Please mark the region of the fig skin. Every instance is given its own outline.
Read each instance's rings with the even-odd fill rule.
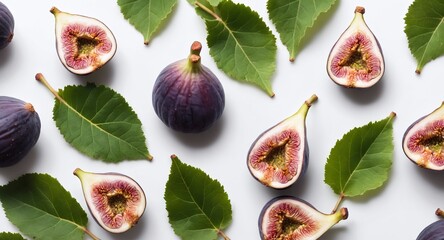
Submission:
[[[421,231],[416,240],[444,240],[444,219],[442,219],[437,221],[436,221],[429,225]]]
[[[24,158],[37,142],[40,134],[41,124],[39,116],[32,105],[16,98],[5,96],[0,96],[0,167],[6,167],[14,165]]]
[[[13,16],[9,9],[8,10],[7,6],[0,2],[0,49],[2,49],[6,47],[12,41],[14,33],[14,26],[15,24]]]
[[[86,172],[77,167],[73,173],[81,181],[84,198],[91,213],[95,221],[104,229],[112,233],[122,233],[127,231],[136,225],[144,213],[146,206],[146,197],[144,192],[140,185],[133,179],[126,175],[114,172],[98,173]],[[114,208],[109,205],[113,205],[112,197],[116,197]],[[116,227],[110,225],[113,224],[120,225]],[[114,217],[109,215],[114,213]],[[121,204],[122,200],[125,203]]]
[[[402,146],[404,153],[408,159],[420,167],[432,170],[440,171],[444,170],[444,155],[440,154],[440,149],[444,149],[444,140],[439,143],[433,142],[434,146],[429,146],[418,143],[421,139],[426,137],[432,141],[434,139],[438,139],[442,140],[444,133],[444,101],[437,109],[413,122],[405,131],[402,140]],[[417,145],[415,147],[411,141],[415,141]]]
[[[154,84],[152,95],[152,101],[155,112],[164,124],[173,130],[185,133],[199,133],[208,130],[222,115],[225,105],[225,94],[221,83],[211,70],[202,65],[199,54],[202,46],[200,42],[195,41],[192,45],[190,54],[188,58],[170,64],[161,71]]]
[[[266,203],[260,214],[258,222],[259,232],[261,240],[276,240],[281,239],[304,240],[308,240],[317,239],[325,233],[329,229],[340,221],[348,218],[348,212],[347,208],[341,208],[336,212],[329,214],[325,214],[320,212],[308,202],[299,198],[291,196],[279,196]],[[293,223],[286,223],[289,224],[303,223],[303,225],[298,226],[291,232],[291,238],[281,238],[284,237],[290,237],[290,232],[286,234],[282,233],[281,228],[276,229],[275,236],[273,237],[267,237],[267,235],[272,234],[267,231],[274,231],[269,222],[273,220],[273,216],[266,216],[276,210],[276,214],[281,214],[283,210],[279,210],[279,205],[283,208],[289,211],[287,216]],[[280,225],[284,222],[282,218],[278,218]],[[276,234],[280,234],[277,237]]]
[[[309,99],[305,101],[297,112],[268,129],[259,135],[253,142],[247,154],[247,166],[252,176],[258,181],[264,185],[276,189],[284,189],[289,187],[304,175],[308,167],[309,161],[309,151],[305,123],[306,116],[312,103],[317,100],[317,95],[312,95]],[[280,154],[272,155],[277,148]],[[278,162],[279,163],[269,162],[269,160]],[[286,159],[277,159],[279,157]]]

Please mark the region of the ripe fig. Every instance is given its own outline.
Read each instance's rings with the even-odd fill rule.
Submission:
[[[444,240],[444,219],[442,219],[437,221],[436,221],[429,225],[421,231],[416,240]]]
[[[421,167],[436,170],[444,170],[444,102],[439,107],[429,114],[412,123],[405,132],[403,138],[403,150],[406,156],[412,161]]]
[[[339,85],[351,88],[367,88],[372,86],[378,82],[383,76],[385,67],[384,59],[380,45],[376,38],[365,22],[363,16],[365,9],[359,6],[355,10],[355,16],[349,27],[344,31],[333,47],[329,55],[327,63],[327,70],[328,74],[333,81]]]
[[[306,134],[305,119],[309,109],[312,103],[317,100],[317,96],[313,95],[310,99],[306,100],[297,112],[267,130],[258,136],[251,146],[247,158],[247,165],[250,172],[254,178],[266,186],[278,189],[286,188],[293,184],[298,179],[303,176],[307,168],[308,164],[309,153]]]
[[[23,101],[15,98],[4,96],[0,96],[0,167],[7,167],[15,164],[25,157],[38,140],[40,134],[41,126],[40,119],[32,104]]]
[[[13,37],[14,33],[14,19],[12,14],[8,8],[2,3],[0,1],[0,49],[2,49],[6,47],[11,41]]]
[[[116,41],[114,36],[110,29],[102,22],[94,18],[60,11],[60,10],[53,6],[50,11],[55,17],[55,27],[56,45],[57,53],[61,62],[67,69],[73,73],[81,75],[89,74],[107,63],[114,55],[116,51]]]
[[[86,172],[78,168],[73,172],[81,181],[84,197],[88,207],[94,218],[101,227],[110,232],[115,233],[121,233],[126,231],[135,226],[145,211],[146,203],[146,198],[143,190],[136,181],[125,175],[114,173],[96,173]]]
[[[347,208],[341,208],[337,211],[331,214],[325,214],[320,212],[307,202],[297,198],[289,196],[281,196],[273,199],[264,206],[259,217],[259,232],[262,240],[279,240],[283,239],[300,240],[310,240],[317,239],[329,229],[341,220],[347,219],[348,215],[348,211]]]
[[[189,58],[180,60],[169,65],[163,69],[157,78],[152,93],[152,99],[154,110],[163,123],[174,130],[186,133],[198,133],[209,129],[222,114],[225,106],[225,99],[224,90],[220,82],[210,69],[201,64],[200,52],[202,47],[200,42],[196,41],[192,44]]]

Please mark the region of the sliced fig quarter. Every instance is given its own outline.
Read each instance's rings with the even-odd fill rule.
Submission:
[[[404,133],[402,146],[405,154],[409,159],[421,167],[434,170],[444,170],[444,102],[439,107],[429,114],[419,119],[410,125]]]
[[[378,82],[382,77],[384,73],[385,67],[384,59],[380,45],[377,39],[369,28],[364,20],[363,14],[365,13],[365,8],[358,6],[355,10],[355,15],[350,25],[342,34],[333,47],[329,55],[327,63],[327,71],[330,78],[336,83],[342,86],[350,88],[367,88],[372,86]]]
[[[309,99],[305,101],[297,112],[267,130],[258,136],[251,146],[247,158],[247,165],[250,172],[254,178],[266,186],[277,189],[282,189],[290,186],[305,173],[308,165],[308,161],[309,153],[306,135],[305,120],[309,109],[312,103],[317,100],[317,95],[312,95]]]
[[[60,60],[67,69],[73,73],[81,75],[88,74],[100,68],[110,60],[114,55],[116,51],[116,41],[114,36],[110,29],[103,23],[97,19],[81,15],[73,14],[61,11],[53,6],[50,11],[55,17],[56,50]]]

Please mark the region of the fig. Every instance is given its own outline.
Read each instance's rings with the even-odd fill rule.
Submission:
[[[383,76],[385,67],[384,59],[380,45],[377,39],[369,28],[364,20],[363,15],[365,11],[364,7],[357,6],[355,10],[355,15],[350,25],[342,34],[333,47],[329,55],[327,63],[327,71],[330,78],[336,83],[342,86],[350,88],[367,88],[372,86],[378,82]]]
[[[435,170],[444,170],[444,102],[442,105],[427,115],[422,117],[410,125],[404,133],[402,144],[404,153],[411,161],[424,168]]]
[[[306,171],[308,165],[309,151],[307,141],[305,123],[305,118],[312,103],[317,100],[317,95],[312,95],[309,99],[304,102],[297,112],[260,134],[252,144],[249,150],[247,158],[247,165],[250,172],[254,178],[266,186],[277,189],[282,189],[290,186],[303,176]]]
[[[143,190],[138,183],[128,176],[117,173],[96,173],[86,172],[78,168],[73,172],[81,181],[84,197],[90,211],[97,223],[106,230],[113,233],[121,233],[130,229],[135,226],[145,211],[146,203],[146,198]]]
[[[444,220],[442,219],[437,221],[436,221],[429,225],[421,231],[416,240],[444,240]]]
[[[202,132],[210,128],[221,116],[223,112],[225,104],[225,97],[224,90],[220,82],[210,69],[201,64],[201,60],[200,53],[202,46],[200,42],[196,41],[192,44],[189,56],[187,59],[180,60],[170,64],[162,70],[155,82],[152,94],[152,101],[155,112],[164,124],[176,131],[187,133],[197,133]]]
[[[39,116],[31,103],[27,103],[19,99],[6,96],[0,96],[0,167],[6,167],[14,165],[24,158],[37,142],[40,134],[41,124]]]
[[[341,208],[337,211],[331,214],[325,214],[320,212],[309,203],[299,198],[288,196],[280,196],[269,201],[263,208],[259,217],[259,233],[262,240],[279,240],[283,239],[300,240],[310,240],[317,239],[329,229],[341,220],[345,220],[348,216],[348,212],[347,208]]]
[[[72,73],[80,75],[86,75],[100,68],[110,60],[111,60],[116,51],[116,41],[114,36],[110,29],[103,23],[97,19],[81,15],[73,14],[61,11],[53,6],[50,11],[55,16],[55,25],[56,47],[57,53],[62,64]]]
[[[10,43],[13,38],[14,32],[14,19],[12,14],[8,8],[7,7],[7,6],[0,2],[0,49],[4,48]]]

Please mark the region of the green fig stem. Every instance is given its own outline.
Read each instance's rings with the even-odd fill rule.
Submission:
[[[50,10],[51,13],[55,15],[61,12],[59,9],[53,6]]]
[[[230,240],[230,239],[223,231],[219,230],[218,231],[218,235],[219,235],[225,240]]]
[[[305,118],[306,114],[307,116],[308,111],[312,104],[314,102],[318,99],[317,95],[313,94],[310,98],[305,101],[304,103],[295,114],[298,114],[303,113]]]
[[[332,213],[336,213],[340,206],[340,205],[344,199],[345,197],[343,193],[342,192],[339,196],[339,197],[332,211]]]
[[[435,212],[436,215],[443,218],[444,216],[444,211],[442,209],[438,208]]]
[[[202,44],[200,42],[196,41],[195,40],[191,46],[190,53],[190,54],[188,58],[188,62],[186,67],[189,72],[197,72],[201,71],[201,58],[199,54],[200,54],[202,48]]]
[[[87,229],[85,228],[81,229],[89,236],[94,240],[100,240],[100,238],[96,236],[91,232]]]

